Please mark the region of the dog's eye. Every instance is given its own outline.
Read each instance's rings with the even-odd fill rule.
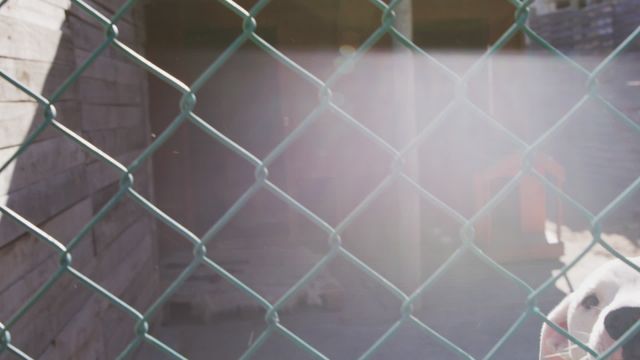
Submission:
[[[594,294],[591,294],[587,296],[582,300],[581,305],[588,310],[589,310],[594,307],[599,305],[599,301],[598,297]]]

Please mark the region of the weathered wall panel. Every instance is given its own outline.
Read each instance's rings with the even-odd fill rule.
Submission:
[[[0,201],[63,243],[68,243],[117,191],[120,174],[54,129],[46,129],[17,160],[0,174]],[[105,39],[104,31],[98,23],[69,1],[8,0],[0,10],[0,69],[37,93],[49,97],[65,80]],[[113,48],[108,48],[55,103],[58,113],[57,120],[123,164],[128,165],[150,142],[146,104],[147,90],[147,73]],[[10,329],[13,343],[34,358],[57,359],[112,359],[132,339],[112,334],[133,334],[133,322],[99,295],[85,287],[66,273],[33,308]],[[143,313],[157,294],[154,225],[148,214],[137,204],[126,198],[86,235],[72,253],[74,267]],[[59,260],[52,248],[38,240],[8,218],[0,215],[0,322],[6,323],[18,308],[50,278],[59,267]],[[43,111],[32,99],[8,82],[0,79],[0,162],[10,158],[27,135],[43,122]],[[140,8],[135,8],[118,23],[119,40],[140,51],[144,48],[144,19]],[[135,173],[136,189],[146,197],[152,199],[149,162]],[[87,2],[109,18],[122,1],[99,0]]]

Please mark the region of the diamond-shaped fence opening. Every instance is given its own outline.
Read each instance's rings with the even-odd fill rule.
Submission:
[[[559,130],[543,146],[546,153],[551,155],[569,172],[582,174],[573,178],[582,180],[569,182],[565,191],[592,212],[597,212],[604,208],[613,198],[633,182],[640,173],[640,169],[633,167],[627,167],[626,161],[616,161],[622,154],[633,153],[633,144],[639,140],[637,132],[633,131],[633,125],[618,120],[616,114],[610,112],[601,102],[589,100],[569,119],[564,128]],[[602,184],[597,192],[593,192],[588,183]],[[603,147],[608,149],[606,153],[598,153],[592,150]],[[588,117],[594,118],[587,123],[581,120]],[[566,143],[574,144],[571,148],[567,148]],[[583,155],[593,153],[588,159]],[[627,176],[618,176],[623,171]],[[575,135],[579,132],[580,136]]]
[[[387,175],[393,157],[375,142],[335,114],[327,111],[317,115],[316,121],[308,127],[308,131],[300,136],[275,163],[273,167],[300,174],[294,177],[290,176],[272,180],[275,184],[296,198],[300,203],[332,225],[336,225],[378,186]]]
[[[584,93],[587,76],[561,59],[534,52],[523,57],[512,51],[501,51],[474,74],[469,80],[469,98],[471,102],[526,142],[534,141],[571,107]]]
[[[278,355],[326,359],[323,349],[280,318],[293,301],[314,286],[339,261],[347,264],[398,302],[396,319],[384,326],[365,348],[358,348],[358,359],[374,358],[407,333],[407,327],[441,346],[449,356],[494,359],[527,320],[544,321],[594,357],[608,358],[640,331],[640,324],[633,325],[613,347],[600,354],[550,321],[537,305],[541,295],[597,245],[639,271],[638,267],[613,248],[601,231],[603,222],[633,196],[640,184],[637,174],[597,211],[585,206],[539,170],[539,152],[590,102],[595,102],[631,132],[640,132],[635,116],[600,91],[599,78],[619,56],[637,40],[640,27],[624,25],[627,35],[618,39],[610,36],[612,20],[574,22],[582,34],[597,34],[575,47],[580,51],[600,44],[611,51],[592,66],[586,67],[558,49],[565,39],[550,41],[529,22],[539,25],[549,20],[532,15],[532,1],[510,0],[495,14],[495,27],[465,21],[420,28],[425,33],[471,34],[491,39],[488,49],[467,59],[469,65],[454,69],[432,50],[438,43],[415,44],[401,21],[411,6],[408,0],[372,1],[339,6],[337,13],[325,4],[258,1],[250,4],[221,0],[215,9],[226,8],[224,21],[235,22],[237,32],[192,76],[170,74],[147,59],[140,41],[142,13],[135,0],[60,3],[8,0],[0,1],[1,52],[0,65],[2,108],[9,122],[0,129],[10,139],[21,138],[20,143],[3,142],[0,170],[2,188],[9,196],[0,205],[0,251],[18,237],[22,243],[36,239],[51,252],[37,251],[42,262],[33,265],[33,291],[24,291],[25,278],[3,285],[0,294],[14,302],[0,313],[0,354],[27,359],[34,357],[64,358],[91,340],[66,343],[65,331],[84,333],[78,317],[91,317],[102,308],[102,339],[107,358],[131,357],[142,347],[150,346],[172,358],[185,358],[177,344],[160,340],[151,326],[161,317],[162,307],[191,284],[188,279],[215,279],[231,286],[264,314],[264,324],[248,341],[241,358],[260,357],[264,351],[287,351],[278,342],[297,348],[297,352]],[[533,177],[590,223],[592,238],[554,277],[532,281],[520,270],[500,264],[482,249],[481,221],[530,182]],[[322,114],[329,115],[385,153],[386,171],[364,195],[340,211],[337,219],[330,219],[304,203],[272,174],[274,164],[317,126],[329,126]],[[451,219],[459,233],[454,251],[434,272],[399,281],[383,275],[347,245],[352,228],[375,203],[400,184],[415,200],[408,207],[418,209],[423,200]],[[529,137],[501,123],[494,111],[506,118],[518,111],[501,112],[491,106],[491,93],[479,102],[473,99],[473,78],[485,72],[500,51],[526,39],[585,76],[584,92]],[[261,119],[253,119],[246,128],[224,129],[217,120],[203,119],[209,86],[247,45],[269,58],[269,63],[313,87],[318,97],[309,109],[284,125],[292,127],[254,149],[240,140],[245,135],[260,139]],[[223,232],[248,217],[245,213],[269,211],[269,206],[256,206],[264,193],[287,216],[303,217],[324,237],[325,249],[315,250],[310,265],[273,297],[219,259],[215,247]],[[413,118],[422,126],[395,129],[399,136],[382,136],[336,89],[353,69],[366,63],[363,58],[380,44],[402,49],[405,65],[428,61],[453,84],[453,92],[427,120],[417,111],[394,108],[384,117]],[[468,114],[478,128],[487,127],[513,146],[511,159],[496,187],[465,212],[442,200],[438,193],[423,186],[415,151],[439,136],[452,114]],[[524,294],[514,315],[488,347],[472,351],[421,316],[423,297],[437,293],[447,276],[474,261]],[[189,212],[189,203],[202,194],[190,194],[194,171],[182,166],[174,186],[186,188],[185,214],[177,215],[183,209],[162,209],[153,201],[150,159],[160,155],[177,156],[176,166],[202,148],[166,149],[180,136],[187,145],[202,135],[222,146],[253,171],[241,184],[228,184],[238,189],[220,215],[199,222]],[[297,7],[296,14],[309,14],[317,26],[335,17],[342,20],[362,5],[361,20],[370,15],[380,18],[375,27],[358,25],[346,27],[330,71],[315,72],[281,50],[274,37],[273,11]],[[170,281],[157,288],[152,259],[157,250],[150,236],[154,220],[169,228],[186,251]],[[150,129],[139,109],[149,104],[138,86],[149,77],[166,83],[179,96],[157,116],[169,116],[158,129]],[[236,113],[247,109],[245,118],[260,118],[262,104],[270,105],[268,88],[247,95],[246,108],[217,113],[231,124]],[[399,83],[389,89],[405,96],[409,109],[420,100],[403,80],[428,81],[421,72],[412,73],[405,67],[394,76]],[[44,220],[62,209],[75,225],[70,235]],[[61,324],[60,313],[85,300],[88,304],[68,328]],[[590,13],[618,14],[628,7],[623,1],[589,7]],[[207,36],[164,29],[165,37],[198,41],[206,46]],[[52,345],[24,346],[29,337],[50,338],[58,333],[62,343],[50,339]],[[398,231],[397,238],[385,233],[390,243],[408,241],[410,231]],[[184,6],[177,6],[174,16],[184,23],[190,20]],[[42,61],[61,63],[49,77]],[[56,160],[69,167],[57,177],[53,174]],[[122,281],[140,271],[154,278]],[[402,262],[411,263],[419,254],[404,251]],[[109,332],[119,323],[129,324],[129,332]],[[38,120],[26,126],[15,119],[25,115]],[[37,180],[32,194],[18,188]],[[382,156],[372,155],[375,159],[344,158],[372,164]],[[78,192],[91,193],[87,200],[72,198]],[[304,231],[293,232],[288,240],[305,237]],[[103,123],[91,118],[98,113],[109,119]],[[296,17],[291,24],[305,26],[304,18]],[[50,149],[70,148],[52,157]],[[278,268],[271,258],[265,260],[271,270]],[[519,100],[532,95],[514,90]],[[287,246],[301,246],[300,242],[282,241]],[[82,288],[83,296],[77,296],[70,289]],[[88,215],[76,206],[91,207]],[[389,212],[402,212],[404,208],[395,206]],[[120,227],[113,224],[129,221],[129,225]],[[118,220],[120,211],[130,215]],[[252,78],[239,78],[246,85]],[[162,18],[153,22],[162,28]]]

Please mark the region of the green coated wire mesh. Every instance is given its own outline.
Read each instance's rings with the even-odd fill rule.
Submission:
[[[100,23],[105,29],[105,39],[48,99],[0,70],[0,76],[32,98],[44,109],[44,121],[24,141],[13,156],[0,167],[3,172],[46,128],[54,128],[98,159],[115,168],[121,175],[118,191],[66,246],[5,205],[0,205],[0,211],[56,251],[59,256],[59,267],[46,283],[10,318],[0,325],[0,354],[7,352],[23,359],[31,357],[13,344],[11,334],[12,326],[25,315],[64,274],[74,277],[87,288],[99,294],[136,321],[135,336],[118,357],[125,358],[131,354],[145,341],[171,357],[181,359],[186,357],[149,333],[149,321],[195,270],[203,264],[265,308],[267,326],[240,358],[250,359],[273,334],[279,333],[316,359],[328,359],[325,355],[279,322],[278,311],[335,258],[341,257],[352,263],[402,301],[401,317],[361,355],[361,359],[369,358],[405,324],[410,323],[463,359],[475,358],[425,324],[412,313],[415,300],[429,290],[432,284],[465,253],[471,253],[526,291],[528,298],[521,315],[483,358],[491,359],[527,318],[536,317],[547,323],[597,359],[605,359],[640,330],[639,322],[609,350],[599,354],[548,320],[536,304],[537,297],[579,261],[590,249],[599,244],[636,270],[640,270],[601,238],[601,224],[606,217],[640,187],[640,176],[599,213],[593,213],[548,180],[531,165],[533,156],[543,143],[553,136],[588,99],[600,102],[620,120],[638,133],[640,126],[616,108],[599,93],[597,80],[600,73],[639,36],[639,26],[596,67],[590,72],[554,47],[527,25],[532,0],[507,0],[513,7],[515,15],[513,23],[485,53],[461,76],[439,62],[401,33],[395,26],[395,9],[401,1],[370,0],[383,13],[380,25],[326,80],[321,80],[289,58],[257,34],[259,16],[270,0],[261,0],[248,10],[229,0],[219,1],[242,20],[242,32],[191,85],[186,85],[118,40],[118,22],[137,1],[127,0],[110,19],[83,0],[74,0],[73,4]],[[131,60],[181,93],[180,112],[170,124],[128,167],[123,165],[56,120],[56,103],[85,70],[109,47],[116,49]],[[248,41],[253,43],[315,87],[321,96],[318,104],[289,135],[264,158],[260,159],[225,136],[193,112],[198,92],[209,78],[220,69],[239,48]],[[331,112],[357,129],[395,157],[390,172],[375,189],[345,218],[334,228],[269,180],[269,167],[314,121],[322,112]],[[432,62],[456,84],[455,96],[433,121],[402,148],[395,148],[340,108],[332,99],[332,87],[348,67],[352,66],[386,34],[408,49]],[[157,219],[170,227],[193,244],[193,259],[169,287],[142,313],[106,290],[73,266],[71,252],[106,214],[126,197],[131,198]],[[211,228],[200,238],[156,207],[133,188],[134,172],[186,122],[190,122],[255,167],[255,181]],[[384,278],[342,246],[341,235],[353,220],[391,184],[400,180],[415,188],[423,198],[449,214],[459,225],[462,244],[447,261],[412,293],[406,293]],[[556,275],[537,288],[533,288],[487,256],[476,244],[474,228],[479,218],[497,206],[519,183],[524,175],[533,175],[588,219],[591,225],[592,241],[583,251]],[[205,247],[260,189],[266,189],[312,222],[325,232],[331,245],[329,251],[277,301],[271,303],[208,257]],[[584,74],[588,79],[588,91],[564,116],[532,143],[525,142],[467,99],[465,92],[467,80],[519,32]],[[520,149],[522,164],[520,171],[485,205],[471,217],[464,217],[414,181],[403,169],[404,161],[408,153],[426,140],[450,112],[462,106],[480,115],[488,124],[504,134]]]

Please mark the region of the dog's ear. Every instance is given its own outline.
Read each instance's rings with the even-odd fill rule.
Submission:
[[[539,360],[560,360],[565,359],[566,352],[569,345],[568,339],[547,324],[543,323],[540,342],[540,351]],[[549,313],[548,318],[550,320],[560,327],[566,330],[568,329],[568,324],[567,319],[569,307],[573,294],[569,294]]]

